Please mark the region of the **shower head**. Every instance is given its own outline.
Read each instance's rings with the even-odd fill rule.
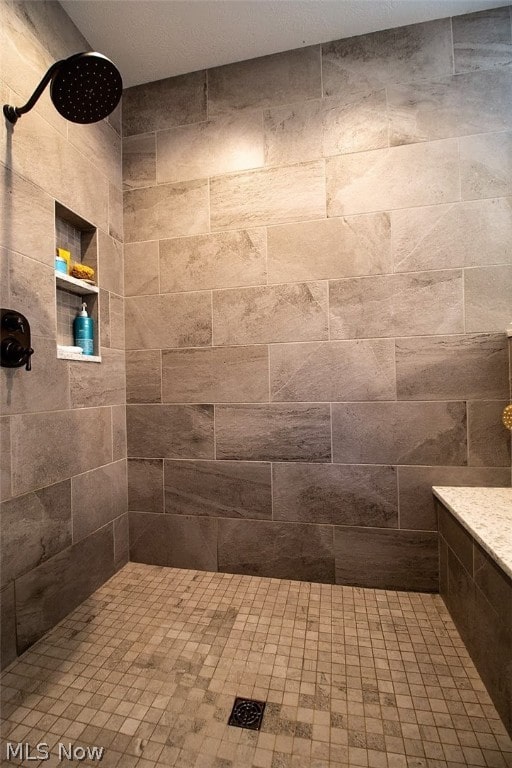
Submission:
[[[118,104],[122,93],[122,78],[115,65],[105,56],[97,52],[81,52],[73,55],[52,65],[27,103],[22,108],[4,105],[3,110],[5,116],[13,125],[21,115],[32,109],[50,80],[50,96],[58,112],[65,118],[73,122],[85,124],[99,121],[107,117]]]

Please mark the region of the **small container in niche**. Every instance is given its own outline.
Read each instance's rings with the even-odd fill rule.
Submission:
[[[60,273],[67,274],[68,270],[68,265],[66,260],[58,256],[55,259],[55,271]]]

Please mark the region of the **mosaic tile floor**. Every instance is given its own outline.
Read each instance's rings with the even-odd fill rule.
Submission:
[[[8,669],[3,678],[2,765],[90,765],[125,768],[318,768],[356,766],[368,768],[457,768],[464,766],[499,768],[512,765],[512,745],[439,596],[383,591],[129,564]],[[260,733],[226,725],[236,695],[268,701]],[[6,759],[6,742],[48,743],[49,760]],[[59,761],[59,745],[80,747],[95,746],[105,748],[101,763],[92,758]]]

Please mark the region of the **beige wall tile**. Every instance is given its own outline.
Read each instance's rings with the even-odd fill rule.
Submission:
[[[213,292],[213,341],[214,345],[265,343],[283,341],[303,341],[327,338],[327,284],[322,282],[244,288]]]
[[[122,296],[124,291],[123,246],[121,242],[107,235],[100,230],[98,233],[98,261],[99,265],[97,282],[104,289]]]
[[[220,462],[208,461],[175,461],[164,460],[164,468],[165,512],[173,514],[252,519],[270,519],[272,515],[271,464],[261,462],[224,461]]]
[[[2,219],[3,225],[0,229],[1,242],[4,247],[16,252],[22,253],[53,268],[55,263],[54,202],[52,198],[37,186],[2,166],[2,170],[5,180],[5,194],[2,199]]]
[[[100,364],[87,364],[77,361],[69,361],[69,371],[71,398],[71,406],[75,408],[95,406],[116,405],[126,404],[126,396],[125,365],[124,351],[106,348],[101,348],[101,355],[102,359]]]
[[[131,242],[151,240],[197,234],[208,231],[208,181],[190,181],[133,190],[126,192],[124,198],[124,224],[126,241]]]
[[[459,186],[457,141],[453,138],[441,141],[384,149],[329,158],[326,160],[327,206],[328,216],[336,216],[456,201],[460,196]]]
[[[460,152],[460,167],[462,198],[466,200],[484,197],[494,197],[512,195],[512,131],[499,133],[463,137],[459,140]]]
[[[161,370],[162,366],[160,349],[139,351],[129,350],[126,353],[126,375],[127,403],[150,403],[161,402]]]
[[[206,73],[201,71],[164,79],[126,89],[123,94],[123,136],[129,136],[169,128],[173,126],[201,121],[206,119]]]
[[[0,376],[2,394],[2,414],[29,413],[41,411],[54,411],[69,408],[70,404],[68,365],[67,361],[57,359],[55,339],[49,339],[37,336],[32,336],[31,343],[34,350],[32,357],[32,370],[28,373],[24,367],[16,368],[1,367]]]
[[[509,389],[508,362],[508,350],[505,336],[485,334],[467,334],[463,336],[422,337],[420,343],[414,338],[396,339],[396,367],[398,400],[422,400],[483,399],[507,397]]]
[[[264,112],[265,144],[265,161],[267,165],[275,165],[312,160],[328,156],[374,149],[388,146],[388,126],[386,108],[386,91],[374,91],[301,103],[286,107],[276,107]]]
[[[130,560],[136,562],[149,562],[163,566],[212,571],[217,571],[217,521],[213,519],[200,518],[196,516],[164,515],[147,513],[129,512],[130,530]]]
[[[110,235],[118,240],[123,241],[123,192],[121,188],[109,183],[108,196],[108,231]]]
[[[15,309],[25,315],[29,321],[32,334],[51,338],[55,340],[56,336],[55,272],[53,267],[44,265],[40,262],[24,256],[19,253],[10,252],[8,256],[9,272],[7,302],[4,306]],[[33,290],[36,285],[38,290]]]
[[[222,232],[191,237],[165,240],[160,243],[160,287],[162,292],[183,291],[235,287],[245,285],[266,283],[266,234],[263,228],[226,232]]]
[[[297,220],[320,218],[325,215],[325,185],[324,166],[322,161],[246,173],[210,179],[210,212],[212,229],[230,229],[280,223]]]
[[[18,494],[51,484],[96,467],[110,462],[112,458],[112,429],[110,408],[86,408],[85,409],[63,410],[52,413],[21,414],[11,417],[11,430],[13,493]]]
[[[127,405],[128,456],[144,458],[213,458],[214,450],[214,426],[212,405],[131,405]]]
[[[462,333],[464,329],[463,308],[463,270],[446,270],[439,271],[356,278],[330,281],[329,301],[330,311],[330,338],[363,338],[383,336],[411,336],[435,334]]]
[[[475,13],[456,16],[452,19],[455,72],[464,72],[482,69],[489,69],[510,64],[512,57],[512,33],[510,21],[510,7],[488,9]]]
[[[387,90],[388,108],[390,124],[390,144],[397,145],[495,131],[506,130],[512,120],[512,78],[507,70],[477,72],[440,78],[433,82],[419,82],[389,86]]]
[[[126,310],[126,349],[158,349],[172,347],[203,346],[211,346],[211,296],[209,292],[196,292],[188,295],[182,294],[170,294],[151,296],[130,297],[125,300]]]
[[[398,526],[398,504],[396,471],[394,467],[384,466],[346,466],[331,464],[275,463],[273,467],[274,520],[343,525],[359,525],[383,528]]]
[[[205,122],[179,127],[157,133],[157,179],[158,183],[180,181],[194,179],[260,167],[264,165],[263,130],[263,120],[260,112],[251,112],[246,114],[233,114],[212,119]]]
[[[340,463],[415,464],[466,465],[467,461],[466,434],[466,407],[464,402],[397,402],[393,403],[336,403],[332,405],[333,460]]]
[[[292,103],[321,96],[320,50],[317,45],[276,54],[215,68],[208,71],[208,106],[210,116],[224,114],[234,109],[253,109],[259,107],[268,107],[274,104]]]
[[[106,120],[86,125],[78,124],[68,121],[68,139],[84,156],[88,157],[102,174],[107,177],[108,181],[118,187],[122,187],[121,137],[109,124]]]
[[[394,342],[387,339],[357,340],[337,342],[319,342],[295,344],[276,344],[270,346],[270,377],[271,397],[272,401],[298,401],[303,402],[324,401],[383,400],[396,399]]]
[[[127,454],[126,415],[126,405],[119,405],[111,407],[112,437],[112,460],[116,461],[123,458],[126,458]]]
[[[156,133],[148,133],[146,134],[128,136],[123,139],[122,149],[123,153],[122,164],[123,162],[123,184],[125,189],[136,188],[155,185],[156,181]]]
[[[0,419],[0,500],[4,500],[10,498],[11,494],[11,452],[10,429],[10,422],[9,417],[3,415]]]
[[[267,233],[268,261],[268,281],[272,283],[387,273],[392,271],[390,243],[390,221],[387,212],[350,217],[326,219],[269,227]]]
[[[273,404],[267,405],[257,404],[255,405],[218,405],[215,410],[216,458],[259,461],[303,461],[322,462],[331,460],[330,414],[329,405],[297,404]]]
[[[453,70],[451,27],[449,18],[385,30],[328,43],[322,46],[322,66],[324,95],[343,94],[360,91],[370,88],[375,89],[390,84],[437,77],[451,74]]]
[[[144,294],[159,294],[159,245],[158,241],[145,242],[127,243],[124,247],[124,284],[126,296],[136,296]]]
[[[71,492],[73,531],[73,543],[79,541],[127,511],[127,475],[126,460],[119,461],[73,477],[71,481]]]
[[[265,345],[249,347],[223,347],[200,349],[162,350],[162,402],[216,403],[221,402],[255,402],[268,401],[269,380],[268,365],[268,353]]]
[[[128,502],[130,511],[164,513],[164,459],[128,459]]]
[[[510,432],[503,427],[501,418],[503,410],[509,402],[508,392],[504,401],[492,400],[468,403],[468,463],[472,466],[490,466],[511,468],[511,439]],[[489,392],[489,397],[493,396]]]
[[[464,297],[466,332],[481,331],[502,332],[510,322],[512,313],[512,266],[491,266],[485,267],[468,269],[464,271]]]
[[[391,212],[391,239],[395,272],[462,267],[483,266],[490,264],[512,264],[512,198],[487,199],[395,211]]]
[[[125,349],[125,322],[124,299],[114,294],[110,294],[109,307],[110,311],[110,315],[109,319],[110,323],[110,347],[117,349]]]

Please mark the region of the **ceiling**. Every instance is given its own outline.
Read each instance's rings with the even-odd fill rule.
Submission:
[[[61,0],[61,4],[93,48],[110,57],[120,69],[125,87],[197,70],[373,31],[509,4],[507,0]]]

